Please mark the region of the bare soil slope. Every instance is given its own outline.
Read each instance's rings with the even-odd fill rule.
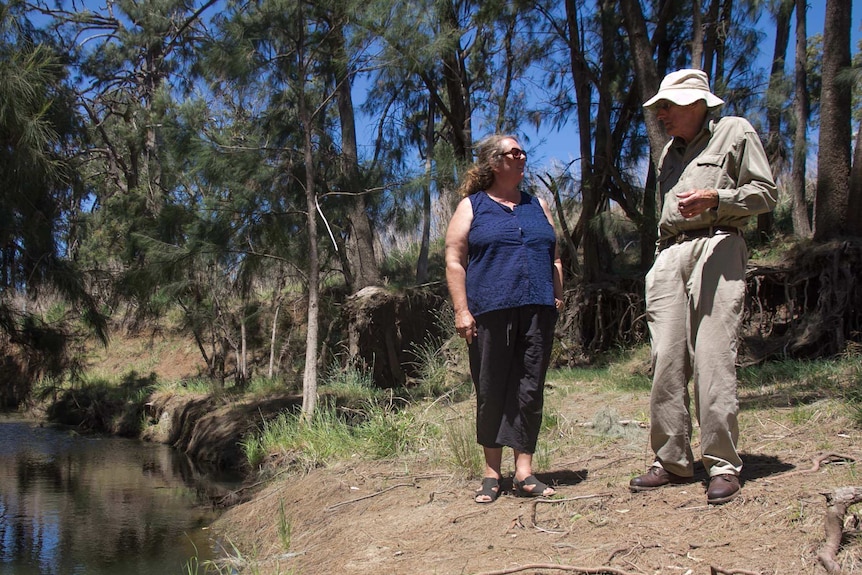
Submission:
[[[742,391],[742,448],[745,465],[742,496],[725,506],[707,506],[702,468],[695,483],[636,494],[628,492],[628,480],[650,462],[645,425],[648,391],[618,393],[587,383],[558,389],[551,380],[547,409],[557,420],[554,436],[540,439],[550,452],[538,477],[557,486],[558,495],[552,500],[523,499],[512,495],[510,480],[504,484],[505,493],[492,505],[477,505],[471,499],[478,482],[446,462],[444,445],[432,446],[397,461],[340,463],[299,475],[285,473],[259,490],[251,500],[228,510],[214,527],[240,550],[259,574],[311,575],[553,573],[675,574],[825,574],[816,557],[824,538],[825,493],[838,486],[862,484],[853,462],[861,457],[860,430],[853,428],[841,403],[815,398],[806,403],[795,402],[783,391],[763,389]],[[423,409],[422,416],[445,427],[459,418],[469,422],[471,400],[455,405]],[[838,559],[846,573],[862,573],[862,545],[852,537],[845,537]],[[610,413],[617,421],[606,424]]]

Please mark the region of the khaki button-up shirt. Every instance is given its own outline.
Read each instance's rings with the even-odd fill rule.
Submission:
[[[658,186],[662,204],[662,211],[659,223],[659,243],[687,230],[703,229],[712,226],[730,226],[742,228],[750,216],[771,211],[776,204],[777,191],[768,161],[759,136],[748,121],[740,117],[730,116],[715,120],[707,120],[703,130],[688,144],[677,138],[672,139],[663,150],[659,163]],[[714,189],[718,191],[719,206],[687,220],[680,214],[676,194],[691,189]]]

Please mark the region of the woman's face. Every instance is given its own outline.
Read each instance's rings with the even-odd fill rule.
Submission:
[[[493,169],[495,176],[495,180],[505,183],[516,185],[523,179],[526,160],[526,154],[518,141],[512,138],[506,138],[500,142],[500,152],[496,153],[498,161]]]

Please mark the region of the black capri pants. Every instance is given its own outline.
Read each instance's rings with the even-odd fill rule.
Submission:
[[[476,427],[478,444],[490,448],[510,447],[521,452],[531,454],[535,451],[542,420],[544,386],[553,344],[554,328],[559,312],[552,306],[533,305],[487,312],[475,318],[478,334],[469,346],[470,369],[477,396]]]

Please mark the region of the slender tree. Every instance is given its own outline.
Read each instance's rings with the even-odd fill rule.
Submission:
[[[845,232],[845,219],[849,189],[851,136],[850,120],[851,116],[851,85],[840,80],[841,73],[850,67],[850,30],[852,18],[850,0],[826,0],[824,27],[824,42],[822,62],[822,82],[817,184],[814,209],[814,240],[828,240]]]
[[[807,141],[807,128],[809,120],[809,103],[807,75],[807,0],[796,0],[796,24],[793,109],[795,118],[792,165],[790,180],[793,228],[795,235],[801,238],[811,237],[811,226],[806,198],[806,170],[808,146]]]
[[[374,241],[367,198],[363,186],[358,149],[356,129],[356,115],[354,109],[352,91],[354,74],[351,59],[347,50],[346,29],[348,18],[346,11],[348,5],[341,1],[334,3],[328,23],[331,28],[329,39],[332,45],[335,91],[339,117],[341,148],[340,160],[341,186],[346,191],[348,196],[347,260],[343,266],[349,289],[354,292],[371,285],[378,285],[381,281],[380,271],[374,250]]]
[[[782,128],[783,112],[786,108],[787,94],[785,67],[786,55],[790,37],[790,23],[794,8],[795,0],[776,0],[769,7],[775,21],[775,41],[772,60],[772,64],[766,96],[767,120],[767,133],[764,144],[765,149],[775,177],[784,171],[787,154]],[[773,217],[772,211],[758,215],[757,224],[759,238],[766,238],[772,233]]]

